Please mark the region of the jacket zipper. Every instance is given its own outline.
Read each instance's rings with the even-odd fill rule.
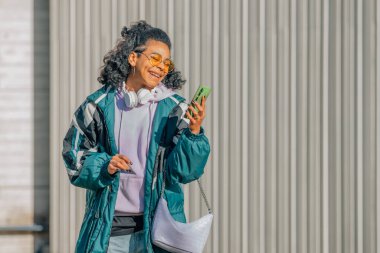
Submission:
[[[112,185],[110,185],[109,188],[108,202],[109,204],[111,200],[110,199],[110,195],[112,191]],[[106,248],[106,252],[108,252],[108,250],[110,239],[111,235],[110,237],[111,231],[109,235],[110,236],[108,236]],[[112,221],[111,224],[110,231],[112,228]]]
[[[87,252],[92,252],[96,242],[103,228],[104,224],[105,223],[103,219],[104,219],[104,213],[107,209],[109,205],[110,201],[110,196],[112,188],[112,186],[108,186],[107,188],[108,190],[107,203],[103,210],[101,214],[102,221],[100,227],[100,228],[97,235],[96,236],[95,240],[94,240],[92,245],[91,246],[90,250]],[[99,213],[99,209],[96,214],[98,219],[99,217],[100,219]],[[108,245],[109,243],[109,237],[108,239]],[[107,248],[108,250],[108,246],[107,244]],[[112,227],[112,222],[111,225]],[[107,253],[107,250],[106,251]]]

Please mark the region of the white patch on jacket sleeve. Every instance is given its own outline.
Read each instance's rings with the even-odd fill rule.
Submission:
[[[189,106],[188,105],[188,104],[182,102],[182,103],[179,104],[180,108],[181,106],[182,112],[181,119],[184,119],[185,114]]]
[[[75,115],[74,116],[72,120],[72,125],[83,135],[84,135],[83,131],[82,131],[77,122]]]
[[[82,167],[81,159],[83,155],[84,151],[81,150],[77,152],[76,159],[76,167],[78,171],[80,171]]]
[[[102,94],[99,98],[95,100],[95,104],[98,104],[102,99],[106,97],[110,90],[112,86],[110,84],[109,86],[104,94]]]
[[[187,118],[183,118],[182,120],[188,124],[186,125],[190,125],[190,120]]]
[[[96,108],[95,104],[94,104],[90,102],[86,106],[86,108],[84,112],[84,123],[85,127],[89,127],[88,126],[93,120],[93,116],[96,109]]]
[[[72,170],[67,168],[66,170],[68,174],[68,175],[72,177],[73,176],[78,176],[80,173],[80,171],[76,170]]]

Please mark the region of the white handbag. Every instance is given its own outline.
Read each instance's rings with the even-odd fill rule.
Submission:
[[[163,182],[159,201],[155,213],[153,221],[151,237],[153,244],[170,252],[181,253],[202,253],[204,247],[206,243],[212,225],[213,215],[205,194],[199,180],[197,180],[203,197],[209,212],[210,213],[191,223],[183,223],[174,220],[168,209],[167,202],[163,197],[165,186],[165,170],[164,172]],[[165,150],[159,150],[162,151],[162,155]],[[162,157],[160,165],[162,166]]]

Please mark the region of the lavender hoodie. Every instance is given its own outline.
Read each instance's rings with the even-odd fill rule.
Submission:
[[[159,101],[168,97],[174,94],[173,90],[167,88],[161,83],[151,91],[154,97],[145,104],[140,104],[136,107],[131,109],[126,107],[123,96],[121,92],[117,92],[115,96],[115,123],[114,127],[115,139],[119,149],[119,153],[127,156],[133,163],[133,173],[120,172],[120,180],[115,209],[115,215],[136,215],[143,214],[144,210],[144,186],[145,168],[151,134],[152,124],[157,105]]]

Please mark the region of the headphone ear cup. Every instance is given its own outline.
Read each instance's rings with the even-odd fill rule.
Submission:
[[[138,100],[140,104],[146,104],[152,97],[153,99],[153,96],[151,92],[147,89],[143,88],[141,88],[137,93]]]
[[[125,103],[128,108],[133,108],[137,106],[138,104],[138,99],[137,94],[133,91],[125,91],[124,89],[122,90],[123,94]]]
[[[130,108],[133,108],[137,106],[138,104],[138,97],[136,93],[137,92],[132,91],[128,92],[129,97],[128,95],[128,97],[130,98]]]

